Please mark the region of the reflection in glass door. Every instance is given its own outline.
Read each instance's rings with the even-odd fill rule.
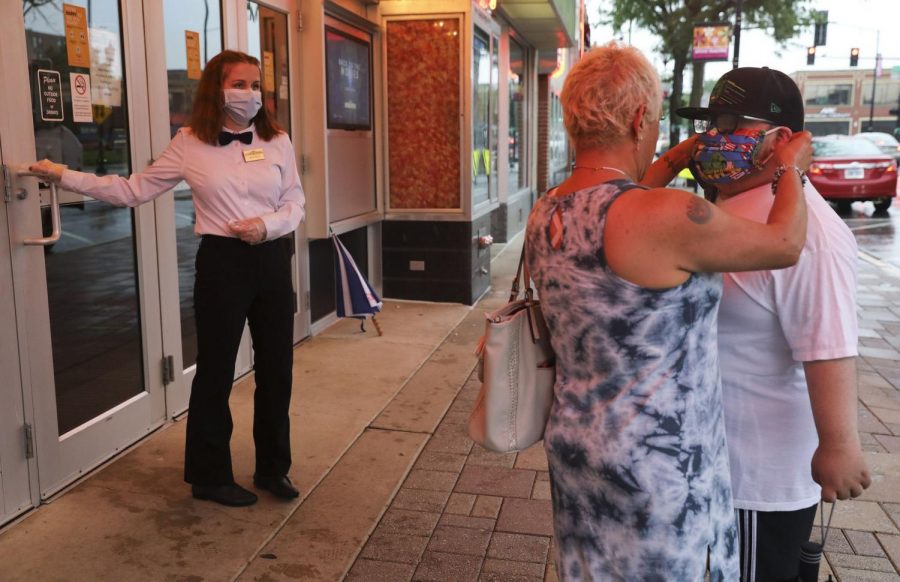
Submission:
[[[60,218],[67,228],[59,242],[45,249],[58,429],[62,435],[143,391],[143,365],[135,253],[134,221],[131,209],[116,207],[74,194],[62,194]],[[93,0],[91,12],[72,11],[72,7],[86,8],[86,0],[67,2],[64,12],[56,2],[25,8],[26,41],[32,92],[35,159],[47,158],[85,172],[127,175],[131,169],[126,86],[124,74],[118,9],[116,0]],[[48,79],[61,82],[62,110],[58,118],[41,109],[40,94]],[[79,57],[69,54],[64,32],[67,26],[88,31],[87,53]],[[73,109],[73,96],[90,87],[88,110]],[[50,231],[50,208],[41,204],[45,235]]]
[[[247,53],[258,58],[262,66],[263,96],[264,105],[285,131],[291,136],[288,38],[288,28],[287,15],[252,1],[247,1],[248,33],[248,46]]]
[[[169,104],[170,138],[187,122],[202,69],[208,61],[222,50],[221,12],[218,0],[164,0],[163,10],[166,45],[166,62]],[[177,244],[178,279],[181,331],[182,363],[184,369],[196,364],[196,335],[193,310],[194,262],[200,239],[194,233],[195,217],[191,191],[185,182],[174,189],[175,229]]]

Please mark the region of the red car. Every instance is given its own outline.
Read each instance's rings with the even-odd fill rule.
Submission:
[[[813,185],[825,199],[838,205],[839,210],[847,211],[852,201],[872,201],[879,212],[885,211],[890,207],[897,190],[897,166],[892,156],[882,153],[876,145],[866,139],[842,136],[817,137],[813,139],[813,160],[807,173]]]

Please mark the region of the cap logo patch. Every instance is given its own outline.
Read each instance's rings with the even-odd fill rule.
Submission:
[[[782,109],[776,104],[771,102],[770,107],[770,112],[773,113],[781,113]]]
[[[738,105],[743,103],[745,99],[745,90],[731,80],[726,80],[724,82],[720,82],[714,87],[709,102],[718,105]]]

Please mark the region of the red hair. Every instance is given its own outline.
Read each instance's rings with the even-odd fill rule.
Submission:
[[[191,115],[187,125],[198,139],[211,145],[217,145],[217,139],[225,120],[226,113],[224,107],[223,83],[232,66],[242,63],[260,67],[259,59],[238,51],[225,50],[211,59],[203,70],[194,99]],[[270,116],[264,105],[252,120],[258,135],[265,141],[269,141],[283,131]]]

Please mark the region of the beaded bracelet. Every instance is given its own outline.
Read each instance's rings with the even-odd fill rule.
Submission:
[[[805,186],[807,181],[805,174],[801,169],[796,166],[789,166],[781,165],[776,168],[771,184],[772,194],[775,195],[778,183],[783,175],[785,174],[788,169],[792,169],[797,172],[797,174],[801,181],[801,186]]]

